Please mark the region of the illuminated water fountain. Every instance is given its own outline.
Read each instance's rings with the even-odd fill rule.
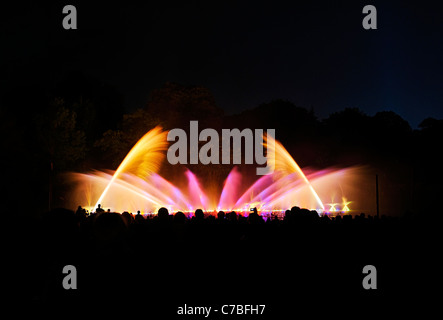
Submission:
[[[302,170],[282,145],[277,141],[267,142],[268,155],[275,155],[267,159],[274,169],[274,173],[259,177],[252,185],[245,187],[242,183],[242,176],[235,166],[225,180],[221,193],[217,194],[208,194],[202,187],[197,177],[189,170],[185,171],[186,187],[178,188],[175,183],[168,181],[158,174],[168,146],[166,138],[167,132],[157,127],[143,136],[129,152],[116,171],[96,171],[89,173],[70,173],[71,180],[77,184],[71,200],[73,205],[81,205],[92,212],[100,204],[104,207],[119,212],[127,211],[132,212],[155,213],[161,207],[166,207],[171,212],[181,211],[192,212],[199,208],[211,213],[218,210],[243,212],[247,214],[250,207],[256,207],[260,213],[279,212],[294,206],[334,213],[350,211],[350,206],[353,202],[347,200],[345,196],[349,196],[346,192],[354,190],[359,168],[331,169],[313,171],[306,168]]]

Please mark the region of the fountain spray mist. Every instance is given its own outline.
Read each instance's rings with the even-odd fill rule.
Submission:
[[[164,157],[164,152],[167,148],[168,144],[166,140],[167,135],[167,131],[162,131],[161,127],[157,126],[145,134],[134,146],[126,156],[115,172],[105,189],[97,201],[94,207],[95,209],[102,202],[108,191],[111,186],[120,175],[124,172],[132,173],[140,178],[144,179],[150,174],[158,171]]]
[[[250,207],[256,207],[259,212],[281,212],[295,205],[321,212],[334,211],[339,212],[353,209],[359,196],[365,194],[367,190],[359,190],[364,186],[361,167],[339,168],[331,168],[318,171],[300,168],[298,164],[279,142],[268,136],[264,140],[264,144],[270,156],[268,164],[274,172],[259,177],[252,185],[246,183],[240,168],[234,167],[227,177],[221,192],[202,188],[198,177],[188,169],[182,177],[175,177],[171,183],[158,174],[167,149],[167,131],[162,131],[161,127],[156,127],[143,136],[128,153],[115,172],[95,171],[91,173],[70,173],[71,181],[77,183],[77,188],[70,195],[73,207],[81,205],[92,211],[100,204],[115,211],[146,212],[155,212],[164,205],[170,211],[193,212],[196,208],[201,208],[208,212],[233,210],[247,215]],[[184,178],[188,182],[177,188],[177,183]],[[321,199],[327,199],[329,208],[325,208]],[[95,207],[90,205],[95,202]],[[348,207],[352,203],[352,208]]]

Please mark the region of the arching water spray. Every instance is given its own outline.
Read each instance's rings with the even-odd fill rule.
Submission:
[[[157,126],[145,134],[134,146],[126,156],[114,174],[94,206],[95,209],[103,200],[111,186],[120,175],[125,172],[127,173],[131,173],[143,179],[150,174],[156,172],[159,168],[164,157],[164,152],[167,148],[168,144],[166,139],[167,135],[167,131],[162,131],[161,127]]]
[[[162,205],[173,211],[193,211],[198,208],[211,212],[215,210],[233,210],[247,213],[250,207],[256,207],[260,212],[281,211],[295,205],[324,212],[338,210],[335,206],[339,199],[334,199],[337,194],[352,198],[354,210],[361,170],[357,167],[338,169],[325,169],[320,171],[302,170],[293,158],[282,145],[271,137],[265,137],[265,145],[268,149],[269,159],[268,165],[275,170],[271,173],[260,177],[251,185],[243,185],[244,178],[237,167],[228,175],[221,193],[204,189],[199,182],[199,178],[187,169],[184,175],[188,184],[181,183],[181,176],[171,182],[166,180],[157,173],[164,158],[167,147],[167,133],[157,126],[141,138],[129,152],[115,172],[107,173],[99,170],[88,174],[72,173],[70,179],[78,185],[71,197],[73,207],[78,205],[87,206],[91,211],[97,208],[99,203],[113,210],[135,212],[139,210],[146,212],[156,212]],[[321,199],[332,199],[326,210]],[[344,211],[349,210],[349,202],[343,198]],[[184,189],[179,188],[176,183],[180,183]],[[89,206],[95,202],[95,207]]]
[[[265,145],[268,151],[268,162],[274,169],[275,174],[284,176],[289,175],[296,173],[301,177],[308,187],[315,198],[319,206],[324,210],[325,208],[317,193],[297,163],[287,151],[280,143],[269,136],[265,136]],[[271,149],[274,148],[274,150]]]

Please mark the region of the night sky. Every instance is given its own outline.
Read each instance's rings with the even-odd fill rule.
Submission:
[[[370,116],[381,110],[392,110],[408,121],[414,129],[426,117],[443,118],[443,62],[443,7],[441,2],[384,2],[379,1],[319,2],[307,5],[293,1],[285,3],[251,1],[240,5],[236,2],[192,1],[135,4],[102,2],[93,5],[88,2],[76,1],[56,4],[28,4],[21,2],[16,6],[1,8],[1,94],[19,85],[37,86],[45,90],[50,90],[73,72],[80,72],[113,86],[123,95],[126,111],[130,112],[145,105],[150,91],[161,86],[167,81],[207,87],[213,92],[217,103],[229,115],[278,98],[287,99],[300,106],[314,109],[319,119],[347,107],[358,107]],[[378,30],[364,30],[362,26],[362,9],[367,3],[377,7]],[[74,4],[78,12],[78,30],[64,30],[62,9],[65,4]]]

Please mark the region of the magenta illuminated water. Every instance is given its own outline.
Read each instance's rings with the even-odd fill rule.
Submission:
[[[362,171],[360,167],[340,168],[333,168],[322,170],[301,169],[293,158],[277,140],[274,144],[274,157],[269,159],[274,169],[273,173],[263,176],[257,176],[257,180],[249,186],[244,186],[243,177],[235,166],[226,178],[220,193],[206,191],[202,186],[200,178],[188,169],[183,176],[176,179],[186,179],[186,186],[179,188],[174,181],[168,181],[158,174],[159,169],[167,146],[166,132],[157,127],[149,132],[138,141],[115,171],[96,171],[89,173],[72,173],[70,176],[76,187],[71,200],[73,206],[81,205],[92,212],[99,203],[105,208],[118,212],[128,211],[133,212],[140,211],[146,213],[157,212],[158,208],[165,207],[171,212],[181,211],[191,212],[198,208],[208,212],[222,211],[231,211],[248,212],[250,207],[256,207],[261,213],[285,210],[295,206],[316,210],[320,212],[347,212],[356,208],[360,209],[358,201],[360,195]]]

